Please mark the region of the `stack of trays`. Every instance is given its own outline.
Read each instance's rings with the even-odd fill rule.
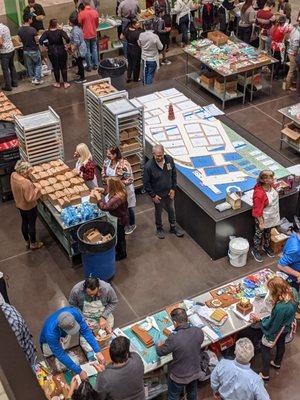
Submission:
[[[21,158],[29,162],[33,165],[37,165],[41,163],[57,159],[64,159],[64,151],[62,131],[60,118],[51,107],[46,111],[32,114],[25,116],[15,116],[15,123],[16,133],[19,140],[20,154]]]
[[[85,106],[89,130],[89,136],[93,158],[95,162],[101,166],[103,165],[103,161],[106,155],[106,151],[103,134],[103,120],[102,116],[103,112],[103,104],[119,98],[128,98],[128,95],[126,91],[117,91],[111,84],[110,78],[105,78],[95,81],[89,82],[84,85]]]

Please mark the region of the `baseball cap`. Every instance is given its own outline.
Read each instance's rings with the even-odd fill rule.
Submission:
[[[72,314],[68,312],[61,312],[57,319],[58,325],[61,329],[63,329],[67,334],[72,335],[74,335],[80,331],[80,327],[79,325]]]

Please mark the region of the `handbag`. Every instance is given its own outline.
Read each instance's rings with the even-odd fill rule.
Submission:
[[[270,341],[265,337],[267,336],[263,335],[262,340],[262,344],[267,347],[272,348],[275,346],[285,327],[284,325],[280,330],[275,339],[273,340],[275,341]]]

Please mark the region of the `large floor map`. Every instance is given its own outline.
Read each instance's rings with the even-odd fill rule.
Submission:
[[[135,105],[144,106],[145,128],[146,140],[152,144],[159,143],[163,145],[166,152],[173,157],[177,168],[181,172],[208,197],[214,202],[225,199],[228,188],[236,187],[243,192],[253,188],[260,170],[265,169],[274,170],[276,179],[288,175],[288,171],[283,167],[264,153],[248,142],[227,126],[209,114],[203,109],[176,89],[172,89],[158,92],[131,100]],[[176,120],[170,121],[168,117],[168,107],[172,102]]]

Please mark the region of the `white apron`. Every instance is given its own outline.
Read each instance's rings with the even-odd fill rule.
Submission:
[[[265,228],[271,228],[276,226],[279,225],[280,221],[279,202],[279,198],[278,194],[274,188],[271,188],[271,190],[267,191],[266,194],[268,198],[268,205],[264,208],[263,215],[264,220]]]
[[[88,187],[91,190],[95,188],[96,187],[98,187],[98,184],[96,174],[94,174],[94,176],[93,180],[85,181],[85,183]],[[81,165],[79,159],[76,163],[75,169],[79,172],[80,172],[80,169]]]
[[[106,163],[106,176],[111,177],[115,177],[116,175],[116,170],[117,164],[113,169],[111,166],[111,160],[107,160]]]

